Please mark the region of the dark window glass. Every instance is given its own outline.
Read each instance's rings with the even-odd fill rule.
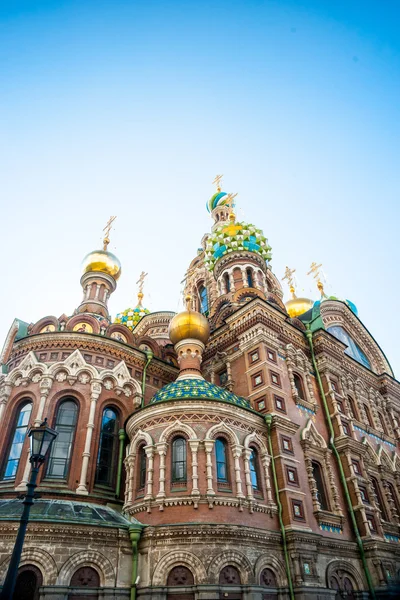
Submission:
[[[229,585],[236,585],[234,584],[241,585],[240,575],[238,569],[233,566],[229,565],[224,567],[220,573],[219,578],[219,584],[222,585],[226,584]]]
[[[246,271],[247,278],[247,282],[249,287],[254,287],[252,271],[250,268],[247,268]]]
[[[98,572],[94,568],[89,566],[85,566],[78,569],[73,575],[71,579],[70,586],[73,587],[82,587],[95,588],[100,586],[100,578]]]
[[[184,566],[175,566],[170,572],[167,579],[167,585],[172,587],[177,586],[185,586],[194,585],[194,580],[192,572],[188,568]],[[184,596],[179,595],[179,599]]]
[[[73,400],[65,400],[60,404],[58,409],[54,428],[58,432],[58,436],[53,443],[47,469],[47,476],[64,480],[67,476],[71,455],[71,451],[75,430],[77,415],[77,406]]]
[[[294,374],[294,382],[297,393],[299,397],[299,398],[304,400],[305,398],[304,390],[302,381],[300,376],[296,374]]]
[[[223,277],[225,286],[226,293],[229,293],[230,291],[230,279],[228,273],[225,273]]]
[[[172,482],[186,482],[186,476],[187,465],[186,458],[186,440],[180,437],[174,439],[172,446]]]
[[[217,471],[217,481],[219,482],[228,483],[228,476],[227,453],[227,444],[224,439],[218,438],[215,443],[215,448]]]
[[[313,477],[317,488],[318,500],[320,504],[322,510],[329,510],[329,508],[324,484],[322,470],[320,465],[318,462],[312,461]]]
[[[3,473],[3,479],[15,479],[17,472],[23,446],[32,409],[32,403],[30,402],[23,405],[19,410],[17,414],[13,431],[12,439]]]
[[[139,484],[139,488],[141,489],[145,487],[146,483],[146,464],[147,466],[146,454],[144,446],[142,446],[140,450],[140,465]]]
[[[369,408],[366,404],[364,404],[364,408],[366,416],[369,426],[374,427],[374,426],[371,414]]]
[[[200,310],[200,311],[203,315],[208,313],[208,301],[207,292],[206,288],[202,285],[199,289]]]
[[[96,474],[96,483],[102,485],[111,486],[113,483],[113,477],[115,470],[115,464],[117,455],[118,435],[118,417],[116,411],[111,408],[107,408],[103,410],[100,438]]]
[[[368,368],[371,369],[370,363],[366,356],[355,342],[346,331],[345,329],[340,326],[332,326],[327,328],[327,331],[333,335],[340,341],[347,345],[345,353],[350,356],[354,359]]]
[[[261,576],[261,585],[268,587],[274,588],[277,587],[277,582],[276,577],[274,573],[271,569],[267,568],[266,568],[262,571]]]
[[[260,488],[259,480],[258,463],[257,451],[253,448],[251,450],[249,461],[251,481],[252,486],[254,490],[259,490]]]
[[[348,402],[350,410],[352,414],[351,415],[353,418],[358,420],[358,414],[356,409],[356,405],[354,399],[350,396],[348,396]]]
[[[43,581],[43,577],[41,571],[36,566],[28,564],[30,565],[25,565],[19,568],[15,587],[13,596],[13,600],[39,600],[39,589],[42,585]]]
[[[374,490],[375,496],[375,500],[378,507],[381,512],[381,516],[383,520],[387,521],[388,520],[388,516],[386,510],[383,500],[379,485],[376,479],[372,477],[371,478],[371,482]]]

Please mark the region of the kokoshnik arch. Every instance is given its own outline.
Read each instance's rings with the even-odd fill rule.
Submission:
[[[40,424],[45,416],[59,434],[42,472],[22,557],[16,591],[27,599],[58,600],[77,597],[155,600],[234,600],[363,598],[386,595],[400,576],[400,387],[382,350],[359,318],[353,302],[326,295],[316,264],[312,268],[321,297],[316,301],[296,296],[291,269],[285,271],[292,297],[284,304],[281,283],[271,270],[271,247],[260,228],[236,220],[233,194],[223,193],[217,176],[217,190],[206,205],[214,222],[189,266],[185,280],[186,309],[177,315],[169,311],[151,312],[143,306],[143,282],[146,274],[142,272],[137,306],[122,311],[112,321],[107,303],[122,272],[118,258],[108,251],[110,220],[102,249],[89,253],[83,263],[82,298],[73,315],[47,316],[32,325],[15,318],[1,353],[0,398],[0,581],[4,579],[22,506],[18,496],[24,493],[29,476],[27,426]]]

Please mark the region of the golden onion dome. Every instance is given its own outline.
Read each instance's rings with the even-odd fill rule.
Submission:
[[[291,318],[297,317],[303,314],[309,310],[313,307],[314,301],[310,299],[306,298],[293,297],[285,303],[286,310]]]
[[[105,273],[117,280],[119,279],[121,272],[121,264],[118,258],[110,252],[106,250],[96,250],[91,252],[84,258],[82,263],[83,273],[92,272],[100,272]]]
[[[186,339],[195,339],[200,341],[205,345],[210,335],[210,329],[208,321],[203,315],[196,311],[193,311],[188,308],[188,309],[174,316],[169,325],[169,336],[172,343],[175,344]],[[190,296],[189,295],[186,299],[188,305],[190,301]]]

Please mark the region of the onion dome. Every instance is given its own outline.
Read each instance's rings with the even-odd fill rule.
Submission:
[[[134,308],[129,308],[122,312],[117,314],[115,318],[114,323],[122,324],[129,328],[132,332],[142,317],[150,313],[150,310],[142,306],[143,292],[138,292],[138,305]]]
[[[192,399],[205,399],[218,400],[241,406],[245,408],[250,408],[250,402],[244,398],[236,395],[229,391],[203,379],[181,379],[168,384],[159,390],[152,399],[151,403],[173,400]]]
[[[345,303],[356,316],[358,316],[358,310],[355,304],[351,301],[347,299],[344,299],[333,295],[329,296],[325,295],[322,298],[314,303],[314,306],[318,306],[323,302],[329,300],[333,301],[337,301]]]
[[[303,314],[312,308],[314,304],[314,301],[310,299],[301,297],[297,297],[293,293],[293,297],[285,303],[286,310],[291,318],[297,317]]]
[[[242,222],[234,222],[235,216],[232,212],[229,223],[224,223],[217,227],[210,235],[207,240],[205,252],[205,266],[209,271],[213,271],[216,263],[221,257],[233,252],[242,251],[252,252],[259,255],[268,263],[272,256],[270,247],[267,240],[262,231],[253,225]]]
[[[183,340],[188,339],[193,339],[201,341],[205,345],[210,335],[210,329],[208,321],[203,315],[196,311],[191,310],[189,307],[191,297],[187,295],[186,299],[187,305],[187,309],[174,316],[169,325],[169,336],[171,341],[174,345]]]
[[[121,274],[121,264],[118,258],[112,253],[106,250],[95,250],[86,255],[82,262],[83,273],[92,272],[102,272],[114,278],[112,279],[118,280]]]
[[[216,190],[218,191],[207,201],[206,205],[208,212],[212,212],[217,206],[221,206],[226,205],[229,201],[229,197],[227,193],[220,190]]]

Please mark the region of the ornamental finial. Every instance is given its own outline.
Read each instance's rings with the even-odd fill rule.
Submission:
[[[296,269],[290,269],[287,265],[286,267],[284,277],[283,276],[282,281],[287,280],[288,286],[289,284],[290,293],[292,294],[292,298],[296,298],[295,289],[295,280],[293,276],[293,275],[296,271]]]
[[[318,266],[316,262],[312,262],[310,266],[310,271],[306,274],[308,275],[312,275],[314,279],[315,279],[317,283],[317,287],[320,292],[322,297],[324,296],[324,286],[321,280],[321,277],[325,278],[322,271],[321,266],[322,268],[322,263],[318,264]]]
[[[139,285],[138,299],[138,306],[140,305],[144,295],[143,292],[144,281],[145,277],[149,274],[142,271],[138,280],[135,284]]]
[[[223,175],[216,175],[216,176],[212,183],[216,185],[217,189],[217,192],[220,193],[221,191],[221,182]]]
[[[116,216],[110,216],[110,217],[106,225],[103,229],[105,237],[104,236],[103,243],[103,250],[106,251],[107,247],[110,242],[109,236],[113,221],[116,219]]]

